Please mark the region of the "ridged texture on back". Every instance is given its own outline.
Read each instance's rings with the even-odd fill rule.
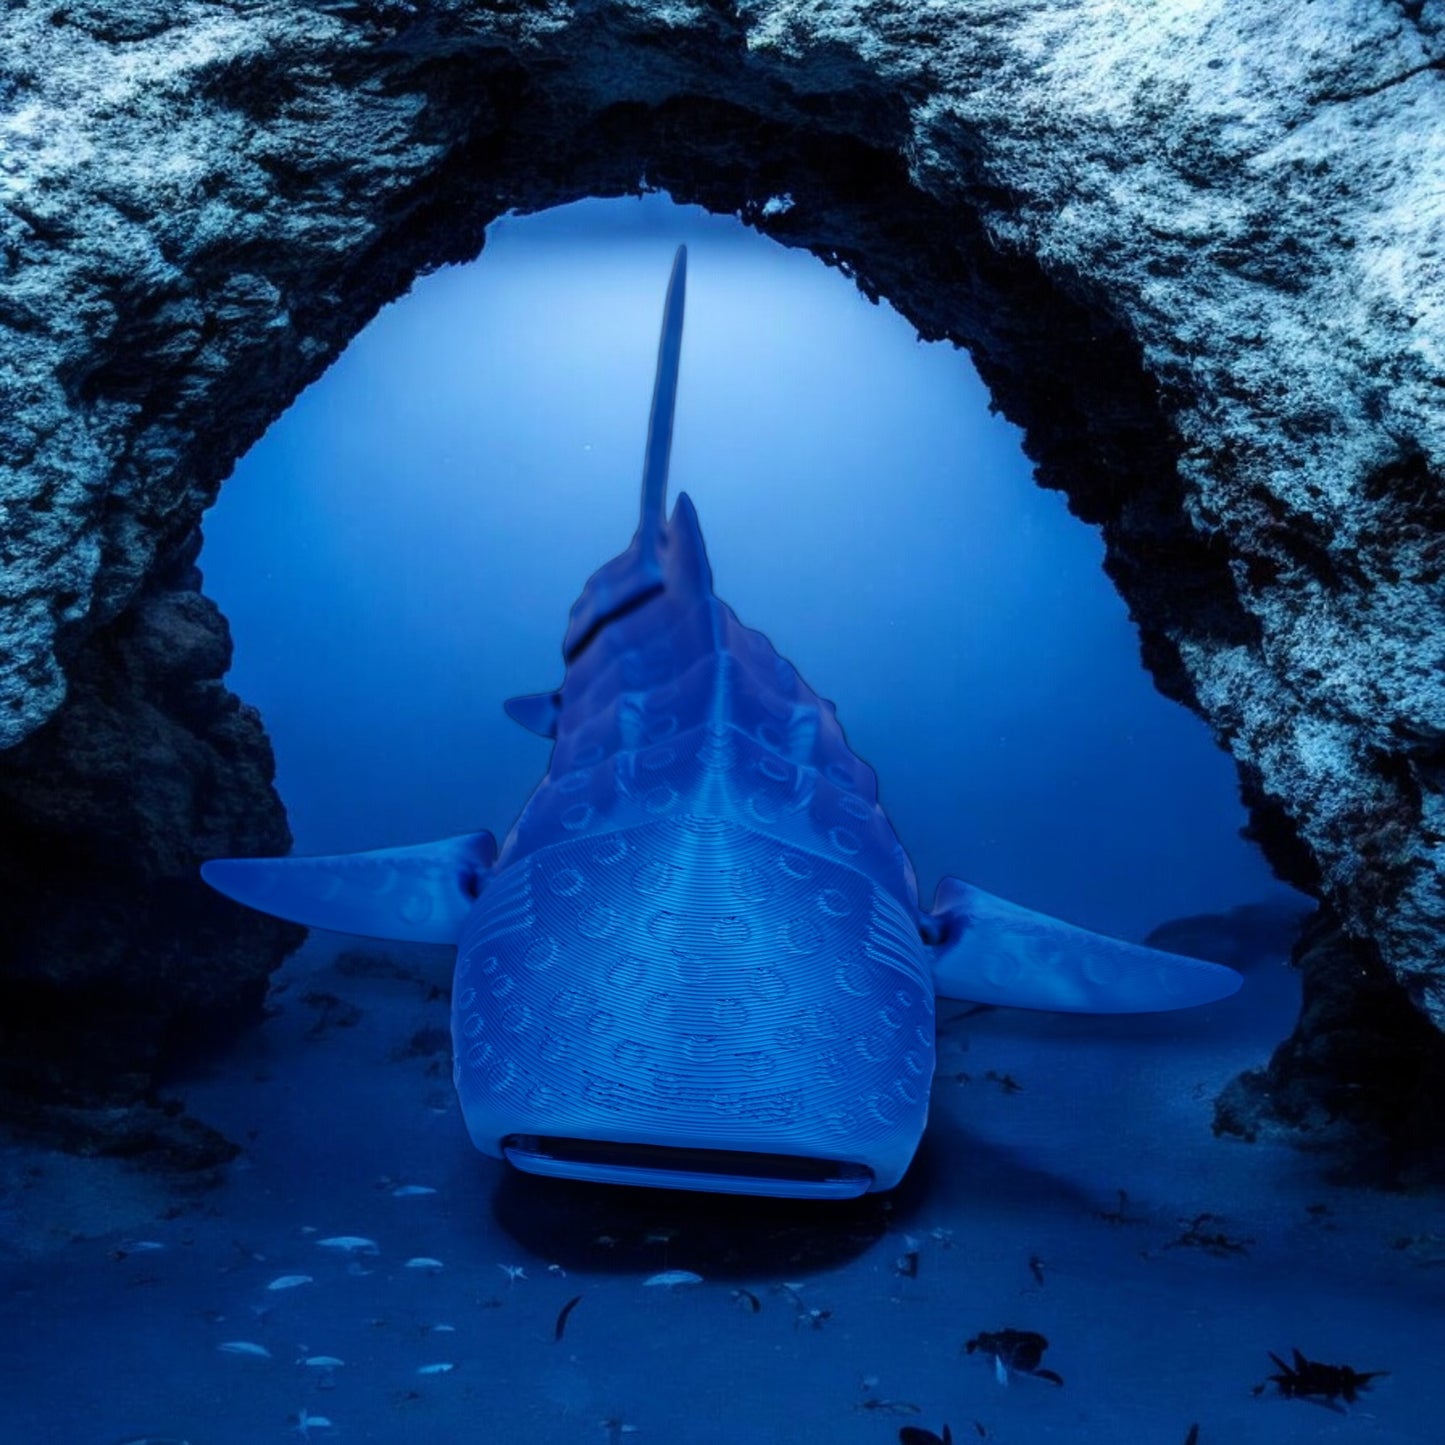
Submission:
[[[655,596],[601,628],[567,670],[550,768],[503,846],[499,866],[570,835],[622,829],[686,812],[727,819],[863,872],[890,892],[910,915],[918,908],[916,884],[908,858],[877,802],[876,774],[849,749],[832,704],[817,695],[762,633],[748,628],[716,597],[694,509],[682,495],[670,521],[663,550],[664,586]]]
[[[496,872],[461,942],[454,1014],[457,1085],[477,1145],[495,1154],[501,1134],[530,1132],[802,1155],[868,1163],[881,1185],[901,1176],[924,1125],[934,1058],[932,985],[918,928],[914,873],[877,801],[874,772],[850,752],[831,705],[818,697],[760,633],[748,629],[716,598],[694,511],[680,496],[662,545],[663,590],[600,628],[567,668],[551,766],[502,848]]]

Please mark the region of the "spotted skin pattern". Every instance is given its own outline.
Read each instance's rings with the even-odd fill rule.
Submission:
[[[663,589],[600,629],[570,665],[561,691],[552,764],[521,814],[461,935],[454,997],[455,1080],[474,1142],[491,1153],[506,1134],[548,1134],[839,1159],[871,1167],[878,1188],[897,1182],[924,1129],[934,1058],[933,992],[912,867],[877,801],[875,774],[849,750],[831,704],[817,697],[763,634],[746,628],[716,596],[692,505],[681,496],[665,533]]]

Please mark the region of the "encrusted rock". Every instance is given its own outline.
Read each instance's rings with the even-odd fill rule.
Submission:
[[[213,1131],[159,1099],[156,1088],[165,1073],[258,1016],[269,973],[304,936],[304,931],[231,904],[200,884],[198,863],[219,851],[283,853],[291,841],[272,786],[273,761],[259,718],[218,681],[230,663],[229,631],[189,562],[198,539],[167,568],[159,569],[128,611],[88,639],[71,660],[68,704],[5,757],[0,768],[0,885],[5,901],[5,927],[0,939],[0,1112],[14,1128],[82,1153],[137,1157],[195,1169],[223,1162],[235,1148]]]
[[[933,337],[966,345],[1048,484],[1104,534],[1109,573],[1129,604],[1159,688],[1200,712],[1238,761],[1256,835],[1281,874],[1327,899],[1348,940],[1439,1026],[1445,1022],[1445,625],[1445,112],[1441,5],[1364,0],[1149,7],[936,0],[636,0],[581,4],[467,0],[162,5],[146,0],[17,0],[0,14],[0,500],[0,747],[66,728],[79,747],[86,670],[142,607],[161,607],[181,633],[190,607],[152,597],[154,567],[186,538],[236,458],[377,310],[424,269],[473,256],[497,214],[651,186],[729,212],[842,268]],[[175,816],[176,837],[140,828],[167,868],[235,838]],[[74,816],[76,846],[116,833],[94,811]],[[139,654],[127,675],[147,698],[154,674]]]
[[[1261,1137],[1303,1142],[1332,1156],[1332,1169],[1345,1180],[1402,1187],[1445,1179],[1445,1138],[1439,1122],[1440,1098],[1445,1095],[1445,1041],[1378,965],[1365,960],[1325,911],[1310,924],[1296,948],[1295,961],[1303,977],[1303,1008],[1295,1030],[1263,1068],[1248,1071],[1230,1083],[1215,1105],[1215,1133],[1252,1141]]]

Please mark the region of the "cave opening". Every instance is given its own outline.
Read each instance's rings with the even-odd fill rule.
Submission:
[[[103,900],[109,943],[103,969],[132,978],[191,979],[183,1006],[155,1001],[156,1034],[103,1041],[144,1095],[177,1038],[209,1037],[254,1017],[254,1002],[293,936],[257,917],[237,926],[200,896],[201,935],[178,942],[128,921],[125,900],[192,871],[204,856],[284,849],[286,818],[270,786],[267,723],[279,736],[284,788],[303,819],[277,703],[261,684],[237,684],[241,700],[262,704],[258,720],[220,684],[214,623],[190,630],[196,522],[240,457],[388,303],[439,268],[475,260],[484,231],[502,218],[658,192],[777,242],[812,271],[809,253],[898,314],[908,350],[916,336],[965,348],[983,383],[975,395],[1017,426],[1054,526],[1075,528],[1117,642],[1115,691],[1132,686],[1154,719],[1143,728],[1195,753],[1183,775],[1197,783],[1218,866],[1203,867],[1174,772],[1148,780],[1129,726],[1095,716],[1081,731],[1096,744],[1113,728],[1102,766],[984,768],[993,818],[980,821],[979,779],[955,773],[957,719],[980,716],[977,689],[953,634],[906,673],[882,674],[861,703],[799,653],[802,673],[837,700],[851,739],[880,773],[884,804],[917,863],[925,899],[942,872],[959,871],[1083,924],[1137,938],[1177,913],[1216,909],[1275,890],[1258,857],[1233,836],[1239,820],[1229,765],[1195,722],[1157,697],[1136,669],[1138,653],[1163,696],[1196,705],[1180,644],[1249,645],[1254,623],[1237,605],[1227,557],[1184,508],[1167,392],[1184,380],[1144,365],[1137,342],[1103,296],[1067,283],[980,219],[1011,200],[978,182],[947,196],[917,182],[898,96],[836,74],[781,104],[747,85],[630,100],[589,97],[580,114],[510,67],[461,52],[408,69],[379,107],[427,95],[418,137],[438,144],[408,181],[314,205],[310,176],[260,165],[301,224],[288,243],[221,230],[189,262],[188,284],[212,298],[198,333],[176,295],[141,293],[70,385],[94,409],[132,410],[139,419],[123,463],[141,503],[107,508],[109,567],[95,613],[114,621],[69,647],[72,696],[108,725],[112,698],[121,698],[119,735],[160,695],[182,698],[160,728],[176,778],[116,820],[114,801],[146,765],[135,744],[123,741],[80,803],[96,832],[142,834],[145,851],[108,850],[104,866],[38,890],[17,847],[19,887],[34,900],[36,952],[46,952],[79,895]],[[457,826],[505,829],[540,770],[542,753],[500,714],[503,695],[551,685],[552,671],[518,668],[516,682],[474,698],[457,695],[476,658],[447,664],[455,705],[431,726],[477,728],[453,754],[478,761],[493,748],[512,763],[430,793],[456,802]],[[346,776],[320,768],[332,821],[349,820],[346,837],[302,832],[301,849],[376,846],[411,830],[406,775],[378,730],[372,756],[336,747],[337,729],[311,743],[313,759],[352,762]],[[823,566],[787,606],[756,613],[720,570],[721,594],[790,651],[780,627],[847,592]],[[524,611],[548,637],[534,642],[546,670],[563,611],[605,549],[575,553],[551,602]],[[1078,693],[1059,689],[1055,733],[1041,741],[1008,719],[1013,760],[1058,758],[1059,736],[1080,737]],[[54,728],[13,753],[18,769],[65,778],[76,769],[75,739]],[[635,308],[641,374],[617,414],[623,434],[644,408],[657,305],[654,282]],[[624,442],[606,527],[624,527],[640,443]],[[1106,887],[1076,865],[1104,834],[1119,844]],[[1063,515],[1056,492],[1103,540],[1103,567],[1141,631],[1136,635],[1098,575],[1098,541]],[[1254,838],[1276,869],[1291,825],[1280,818]],[[889,727],[881,697],[929,718],[918,730]],[[334,692],[310,709],[348,726],[355,712]],[[1055,660],[1054,682],[1090,673],[1084,651]],[[259,94],[250,80],[218,98],[251,114]],[[708,502],[703,527],[716,550],[727,514]],[[421,602],[411,637],[445,635]],[[55,981],[61,992],[89,987],[85,966]],[[286,96],[273,95],[257,125],[285,115]],[[892,549],[887,566],[904,568],[916,540]],[[863,655],[884,661],[898,654],[890,639]],[[29,835],[44,836],[54,823],[43,806]],[[935,560],[944,554],[942,529],[927,536]],[[442,752],[423,752],[438,783]],[[772,558],[757,573],[789,579]],[[1016,494],[1035,492],[1020,465]]]
[[[502,715],[501,699],[553,685],[565,612],[585,579],[630,533],[663,278],[671,246],[684,239],[694,253],[672,486],[698,504],[720,594],[835,702],[854,748],[878,770],[883,802],[915,860],[925,901],[947,871],[1099,930],[1139,939],[1164,921],[1283,894],[1243,841],[1232,767],[1195,718],[1160,696],[1138,662],[1138,637],[1102,569],[1099,537],[1069,515],[1061,496],[1033,485],[1031,464],[964,353],[943,342],[927,345],[889,303],[873,304],[844,276],[728,217],[655,194],[580,202],[494,223],[478,261],[429,275],[375,319],[240,464],[206,519],[201,569],[237,640],[230,686],[261,710],[278,755],[280,789],[300,853],[347,852],[489,827],[500,836],[545,767],[547,748]],[[796,201],[784,190],[754,206],[755,218],[785,219]]]

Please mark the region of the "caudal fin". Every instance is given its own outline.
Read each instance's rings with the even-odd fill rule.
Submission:
[[[572,610],[563,644],[564,659],[570,664],[613,618],[639,605],[663,589],[662,547],[666,523],[664,516],[683,327],[686,274],[686,247],[677,248],[665,303],[644,460],[639,526],[626,549],[594,572]]]
[[[665,301],[644,462],[638,536],[645,554],[654,553],[660,544],[664,520],[670,453],[679,375],[685,304],[687,251],[685,246],[679,246],[676,252]]]

